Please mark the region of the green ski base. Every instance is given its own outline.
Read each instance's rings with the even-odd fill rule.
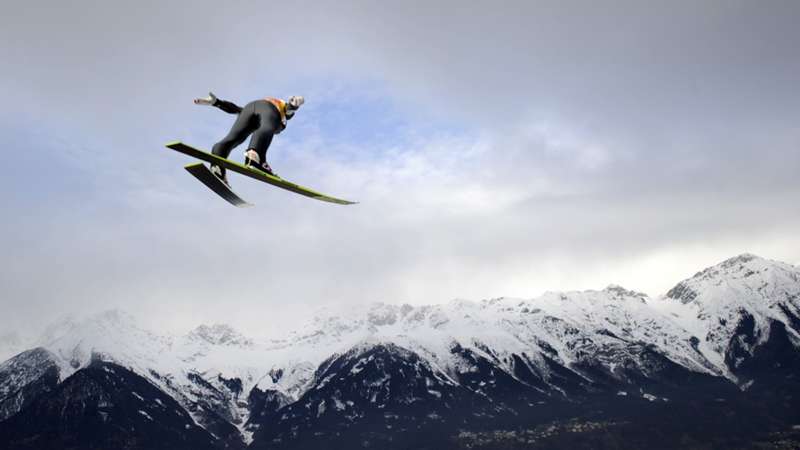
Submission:
[[[329,196],[285,180],[279,177],[270,175],[266,173],[253,169],[247,167],[242,164],[226,159],[198,149],[178,141],[167,143],[166,147],[184,154],[212,163],[222,166],[229,170],[292,192],[322,201],[336,204],[347,205],[358,203]]]

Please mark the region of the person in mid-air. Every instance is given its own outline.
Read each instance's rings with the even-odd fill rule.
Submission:
[[[304,96],[292,96],[286,101],[270,97],[253,101],[241,107],[229,101],[219,100],[211,91],[207,98],[198,98],[194,100],[194,104],[214,106],[230,114],[237,114],[237,118],[227,136],[213,146],[212,153],[223,158],[227,159],[233,148],[239,145],[251,134],[251,139],[245,155],[245,165],[254,169],[275,175],[266,160],[266,154],[274,135],[279,133],[285,129],[288,120],[292,118],[297,110],[304,102]],[[210,170],[228,186],[224,167],[212,164]]]

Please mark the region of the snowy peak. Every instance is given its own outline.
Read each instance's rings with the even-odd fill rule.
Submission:
[[[253,341],[240,333],[232,327],[226,324],[215,324],[211,325],[200,325],[189,333],[189,339],[202,341],[213,345],[230,346],[253,346]]]
[[[657,306],[675,317],[680,324],[699,338],[698,350],[717,366],[723,368],[729,375],[741,373],[742,364],[752,358],[758,348],[766,345],[777,346],[776,342],[791,341],[786,348],[794,348],[800,340],[800,269],[791,265],[766,259],[750,254],[742,254],[701,271],[690,278],[680,282],[666,294],[666,299]]]
[[[394,325],[402,315],[403,315],[399,307],[393,305],[379,304],[374,304],[367,313],[367,320],[370,325],[375,326]]]
[[[800,270],[792,265],[766,259],[750,254],[742,254],[697,273],[691,278],[682,281],[669,291],[666,296],[685,304],[698,302],[705,305],[745,298],[753,300],[778,301],[797,296],[800,290]]]
[[[130,367],[138,367],[143,370],[154,365],[156,360],[172,342],[172,338],[151,332],[138,323],[132,315],[118,310],[109,310],[89,316],[80,320],[70,317],[61,320],[48,327],[36,345],[46,348],[56,355],[64,376],[68,376],[73,372],[88,365],[95,359],[112,360]]]
[[[647,294],[626,289],[622,286],[611,284],[602,291],[609,294],[614,298],[620,300],[634,299],[644,303],[648,297]]]
[[[45,330],[43,334],[39,339],[39,343],[44,345],[61,340],[68,336],[78,334],[113,332],[115,334],[138,327],[133,316],[123,311],[117,310],[108,310],[79,319],[72,316],[66,316],[50,325]]]

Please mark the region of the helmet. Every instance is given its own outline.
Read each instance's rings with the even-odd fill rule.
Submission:
[[[298,109],[303,103],[304,105],[304,97],[302,96],[290,96],[287,102],[287,105],[292,109]]]

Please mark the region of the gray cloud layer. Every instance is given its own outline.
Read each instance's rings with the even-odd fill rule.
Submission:
[[[762,2],[502,2],[368,2],[271,5],[253,2],[163,4],[159,2],[28,2],[11,6],[0,27],[0,92],[7,107],[0,115],[6,152],[18,159],[0,184],[4,190],[3,265],[0,327],[43,321],[63,311],[120,306],[175,326],[212,319],[231,320],[252,330],[325,303],[375,300],[435,302],[457,296],[534,295],[542,290],[600,287],[611,281],[656,294],[692,271],[737,252],[750,251],[791,262],[800,260],[797,174],[800,170],[800,95],[797,90],[800,5],[795,1]],[[308,93],[307,115],[276,141],[275,155],[283,172],[332,193],[363,200],[356,208],[332,208],[237,180],[237,189],[260,206],[243,214],[220,203],[179,171],[184,159],[160,149],[164,142],[179,137],[208,145],[227,131],[228,117],[192,106],[188,100],[211,89],[241,100],[268,94]],[[313,121],[340,108],[315,109],[338,102],[335,79],[356,87],[377,81],[384,99],[414,123],[454,123],[461,133],[444,130],[368,146],[338,141]],[[341,110],[358,113],[359,87],[350,88]]]

